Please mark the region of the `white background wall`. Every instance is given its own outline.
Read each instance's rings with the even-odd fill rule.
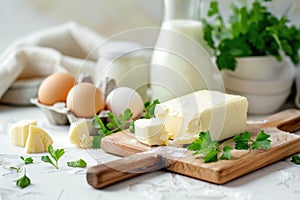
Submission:
[[[39,29],[64,22],[65,21],[73,20],[77,22],[88,26],[94,30],[106,36],[110,36],[129,29],[141,27],[159,27],[163,16],[163,0],[0,0],[0,53],[15,39],[22,36]],[[287,12],[293,23],[300,26],[300,0],[272,0],[271,10],[278,14]],[[226,14],[231,0],[221,0],[222,11]],[[204,0],[207,5],[210,0]]]

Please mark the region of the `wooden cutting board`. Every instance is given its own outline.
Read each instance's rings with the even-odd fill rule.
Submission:
[[[125,131],[116,133],[106,137],[102,141],[102,149],[107,152],[116,155],[126,157],[126,158],[98,165],[90,168],[87,173],[87,180],[89,184],[96,188],[101,188],[114,183],[124,180],[142,173],[165,168],[170,171],[195,178],[218,184],[222,184],[246,174],[299,152],[300,152],[300,136],[290,133],[300,129],[300,110],[290,109],[281,112],[259,120],[254,121],[248,120],[246,129],[251,133],[251,137],[255,138],[259,131],[264,130],[266,133],[271,135],[271,148],[266,150],[257,150],[253,151],[243,150],[238,151],[233,149],[232,154],[232,160],[221,160],[217,162],[209,163],[204,163],[202,159],[196,159],[191,152],[183,148],[167,147],[150,147],[140,143],[135,139],[133,134]]]

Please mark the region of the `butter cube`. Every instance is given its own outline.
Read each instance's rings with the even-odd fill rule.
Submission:
[[[139,141],[150,146],[157,145],[166,145],[168,141],[169,137],[169,133],[166,130],[164,125],[164,121],[159,119],[152,118],[150,119],[140,119],[136,120],[134,124],[135,130],[135,138]]]
[[[173,144],[189,144],[198,138],[199,131],[210,131],[213,140],[222,140],[233,136],[245,131],[247,117],[248,103],[247,99],[244,97],[236,95],[230,95],[215,91],[201,90],[196,92],[158,104],[155,109],[155,116],[165,122],[166,130],[171,133],[170,139],[173,139]]]
[[[47,152],[48,150],[48,146],[54,143],[53,142],[53,141],[46,131],[39,127],[34,125],[30,125],[29,128],[29,132],[25,147],[25,151],[28,153],[36,153]]]
[[[73,145],[74,143],[77,147],[84,148],[91,148],[92,146],[93,139],[89,134],[89,132],[87,124],[86,119],[80,119],[80,120],[73,122],[70,127],[69,132],[69,140]]]
[[[22,120],[18,122],[13,124],[10,128],[9,132],[9,136],[12,142],[17,146],[19,146],[24,147],[26,143],[27,137],[28,137],[29,125],[37,125],[37,121],[35,120]]]

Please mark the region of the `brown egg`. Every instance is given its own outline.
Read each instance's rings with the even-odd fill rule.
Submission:
[[[57,102],[66,102],[66,100],[68,93],[72,87],[76,84],[76,81],[72,74],[66,73],[56,73],[47,77],[41,84],[38,91],[38,99],[40,103],[47,105],[52,105],[56,103]]]
[[[104,98],[99,89],[92,84],[90,83],[80,83],[76,85],[70,90],[70,91],[67,97],[67,106],[74,115],[78,117],[87,118],[92,118],[95,114],[104,109],[105,101],[104,103]]]

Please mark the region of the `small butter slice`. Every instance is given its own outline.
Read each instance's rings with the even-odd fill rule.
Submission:
[[[29,128],[29,132],[25,147],[25,151],[28,153],[36,153],[47,152],[48,148],[49,145],[53,144],[53,140],[52,139],[45,130],[39,127],[34,125],[30,125]]]
[[[150,119],[140,119],[136,120],[134,124],[135,130],[135,138],[139,141],[143,143],[151,146],[156,145],[166,145],[168,141],[169,137],[169,133],[166,130],[164,125],[164,121],[159,119],[152,118]]]
[[[9,135],[11,140],[16,146],[19,146],[24,147],[25,146],[28,135],[29,124],[30,125],[37,125],[37,121],[35,120],[22,120],[18,122],[13,124],[10,129],[9,131]]]
[[[74,143],[77,147],[84,148],[91,148],[92,146],[93,139],[89,134],[89,132],[86,120],[84,119],[80,119],[80,120],[73,122],[70,127],[69,132],[69,140],[73,145]]]

